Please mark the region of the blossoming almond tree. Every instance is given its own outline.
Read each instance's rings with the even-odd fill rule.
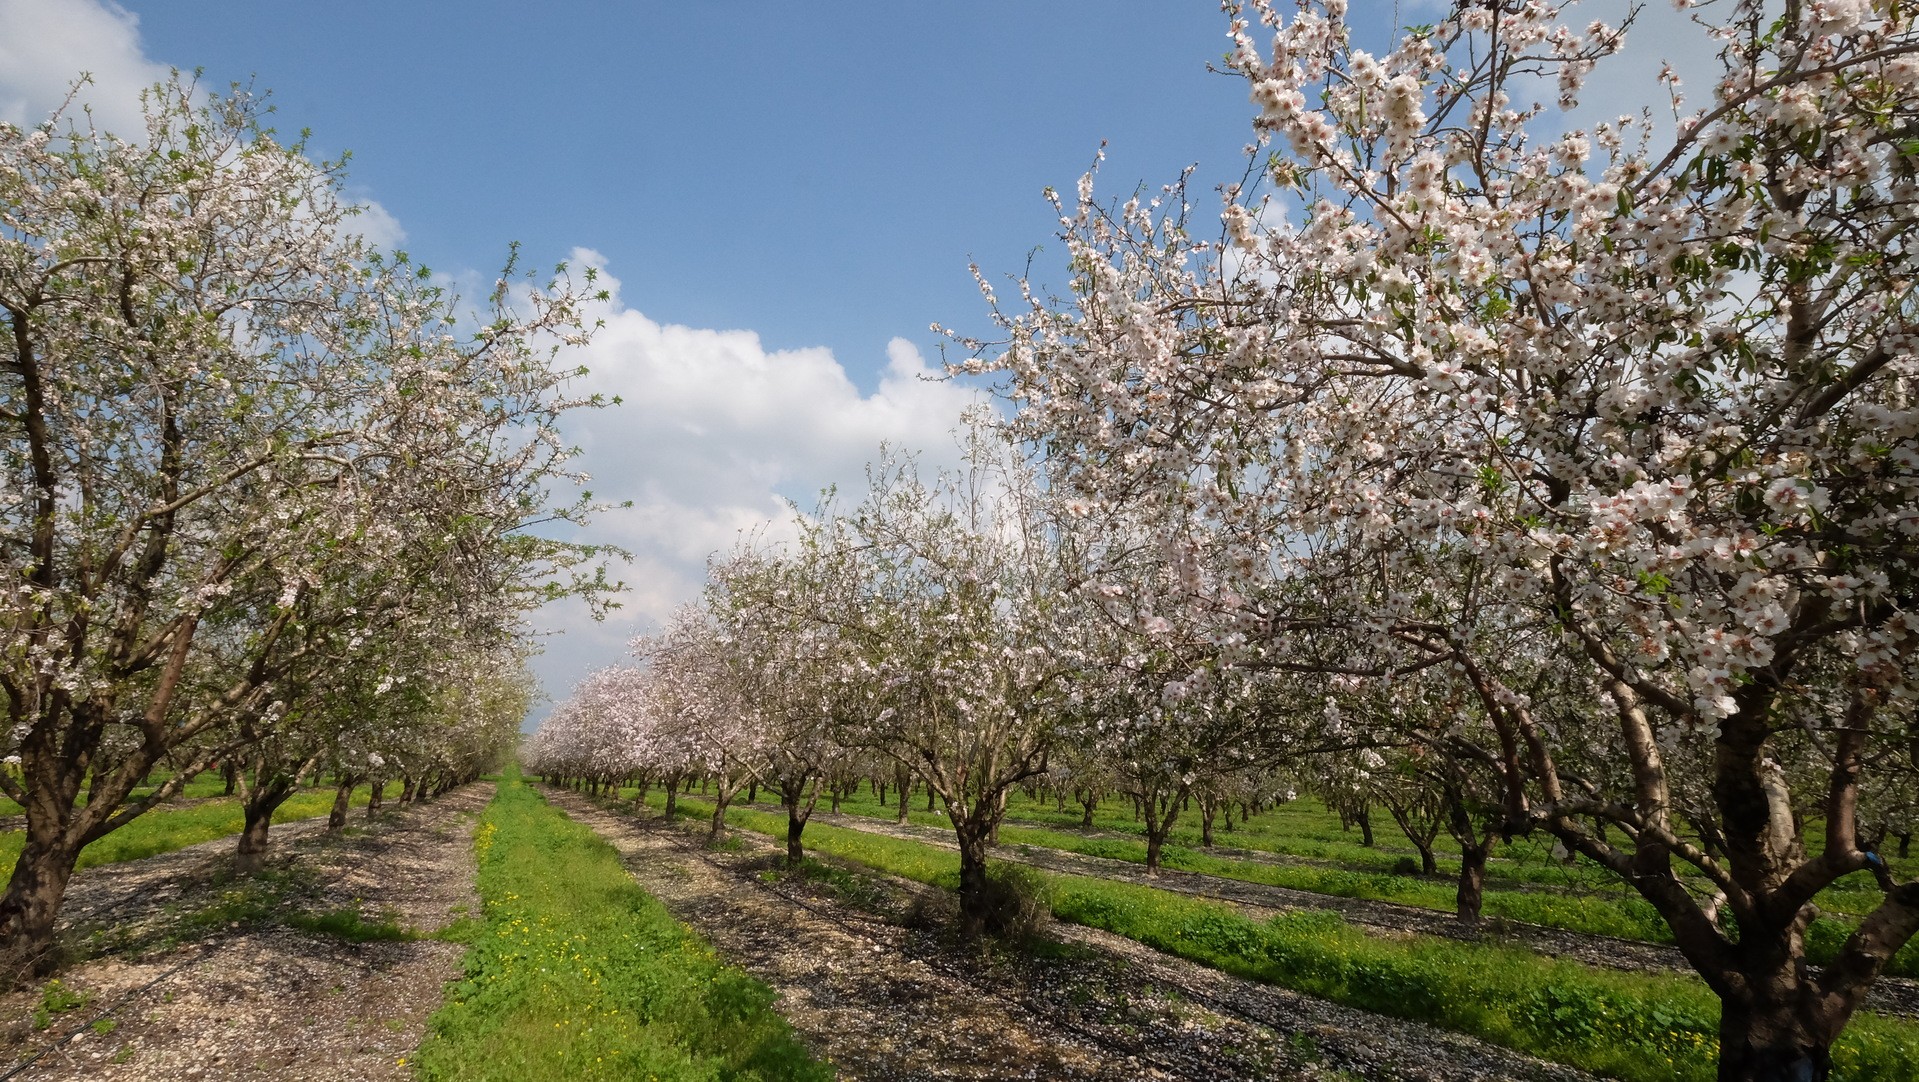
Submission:
[[[30,130],[0,124],[0,307],[8,334],[0,364],[0,629],[0,689],[7,707],[6,749],[22,763],[0,786],[26,808],[26,841],[0,905],[0,970],[42,958],[78,850],[174,793],[200,767],[237,749],[213,736],[272,725],[331,647],[431,617],[418,603],[430,594],[473,624],[497,629],[546,591],[567,589],[583,553],[515,532],[530,519],[582,510],[550,506],[547,482],[563,475],[568,454],[551,427],[564,402],[549,347],[581,339],[580,292],[567,283],[497,295],[489,322],[463,331],[461,309],[401,257],[383,260],[350,231],[337,168],[315,163],[261,126],[262,103],[245,92],[207,99],[177,77],[146,95],[146,129],[127,138],[68,125],[63,115]],[[201,752],[148,798],[129,799],[149,770],[183,747]]]
[[[1070,300],[1055,305],[1029,292],[995,367],[1009,376],[1029,435],[1045,440],[1058,482],[1109,506],[1180,507],[1220,579],[1196,592],[1192,619],[1252,613],[1267,665],[1365,654],[1389,673],[1424,660],[1459,666],[1499,744],[1511,827],[1543,829],[1627,880],[1666,918],[1680,949],[1722,1000],[1722,1078],[1824,1077],[1830,1048],[1887,958],[1919,928],[1919,884],[1898,881],[1859,832],[1859,800],[1911,732],[1919,454],[1912,243],[1919,220],[1919,38],[1908,6],[1845,0],[1709,4],[1696,20],[1721,46],[1722,74],[1702,102],[1675,101],[1671,124],[1630,115],[1575,131],[1536,92],[1570,106],[1626,35],[1545,0],[1470,2],[1376,56],[1353,42],[1342,0],[1284,4],[1231,2],[1231,65],[1250,86],[1258,140],[1246,184],[1227,189],[1218,242],[1197,239],[1183,190],[1108,211],[1092,198],[1090,177],[1064,220],[1075,276]],[[1820,889],[1855,873],[1876,878],[1884,897],[1823,972],[1805,966],[1804,937]],[[1543,656],[1499,650],[1500,637],[1543,627],[1581,668],[1591,706],[1548,726],[1525,691]],[[1569,771],[1557,751],[1602,717],[1626,760],[1611,776]],[[1467,624],[1434,621],[1427,586],[1458,597],[1465,565],[1482,573]],[[1699,793],[1696,835],[1676,812],[1681,793]],[[1722,907],[1687,889],[1695,877],[1712,883]],[[1374,569],[1363,582],[1329,573],[1338,566]]]
[[[787,860],[796,867],[804,859],[803,836],[823,784],[831,786],[858,779],[856,750],[840,743],[837,735],[878,713],[874,683],[858,664],[853,640],[838,623],[816,617],[852,597],[845,554],[807,541],[786,550],[742,549],[710,563],[705,602],[724,632],[725,660],[763,723],[761,783],[778,794],[787,813]],[[840,790],[834,789],[835,811]]]
[[[674,612],[660,633],[635,639],[632,649],[645,666],[651,704],[664,731],[675,734],[696,771],[715,780],[709,842],[717,842],[725,833],[725,814],[736,794],[750,783],[765,780],[769,727],[765,702],[760,696],[763,673],[741,657],[741,644],[708,608],[689,604]]]
[[[912,767],[946,811],[960,850],[961,925],[970,935],[986,930],[992,907],[985,857],[1014,786],[1045,773],[1069,706],[1069,683],[1087,663],[1082,600],[1035,477],[1012,450],[990,433],[977,430],[970,439],[965,470],[928,483],[911,461],[891,461],[874,472],[871,495],[848,516],[840,543],[852,546],[860,564],[856,594],[815,617],[841,625],[859,648],[858,679],[878,684],[876,713],[844,728],[841,744],[866,747]]]

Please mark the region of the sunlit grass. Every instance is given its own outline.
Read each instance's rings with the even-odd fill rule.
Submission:
[[[81,852],[76,867],[81,868],[145,858],[238,833],[244,828],[244,812],[237,798],[224,798],[185,808],[159,808],[141,815],[119,829],[87,845]],[[273,823],[285,823],[327,814],[335,801],[334,791],[330,789],[304,790],[289,798],[274,814]],[[0,832],[0,877],[10,874],[24,843],[24,831]],[[351,800],[356,807],[365,805],[368,793],[365,785],[355,789]]]
[[[219,771],[205,771],[190,778],[174,798],[184,800],[219,796],[223,794],[224,781]],[[130,794],[130,799],[138,799],[149,795],[172,776],[166,771],[155,771],[150,777],[147,784],[135,787]],[[5,797],[0,797],[0,816],[17,815],[24,810],[17,802]],[[84,788],[75,801],[76,806],[82,806],[87,802]]]
[[[465,959],[465,978],[452,986],[415,1066],[429,1080],[647,1079],[662,1082],[828,1080],[833,1070],[810,1059],[771,1006],[775,995],[765,985],[725,963],[635,883],[609,845],[544,801],[509,772],[475,834],[484,917]]]

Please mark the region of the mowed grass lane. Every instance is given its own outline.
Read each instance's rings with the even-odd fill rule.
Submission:
[[[570,820],[509,771],[475,834],[484,917],[465,958],[465,979],[452,985],[414,1064],[427,1080],[556,1080],[639,1079],[654,1082],[827,1082],[834,1071],[811,1059],[771,1004],[776,996],[767,986],[725,963],[628,875],[616,851],[585,826]]]

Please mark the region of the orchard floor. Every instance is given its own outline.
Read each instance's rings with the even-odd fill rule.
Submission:
[[[1228,902],[1261,916],[1284,910],[1317,909],[1338,912],[1351,923],[1387,935],[1419,934],[1498,942],[1597,967],[1635,972],[1691,971],[1676,947],[1491,919],[1477,933],[1463,928],[1451,915],[1391,902],[1343,897],[1166,868],[1151,877],[1141,864],[1025,844],[1000,844],[993,849],[993,856],[1051,871],[1131,883]],[[879,835],[958,849],[950,830],[816,810],[813,821]],[[1866,1008],[1885,1015],[1919,1018],[1919,979],[1882,977],[1875,981]],[[1221,848],[1215,854],[1257,862],[1265,855]],[[761,804],[754,809],[784,814],[779,806]]]
[[[655,817],[611,811],[578,794],[543,787],[547,799],[601,834],[622,853],[638,882],[727,957],[776,989],[779,1009],[813,1050],[849,1080],[936,1079],[1583,1079],[1583,1074],[1435,1029],[1332,1005],[1172,958],[1119,937],[1065,924],[1047,930],[1060,948],[1035,956],[958,947],[938,932],[916,929],[908,914],[937,895],[931,888],[879,876],[862,876],[858,906],[819,884],[763,878],[783,852],[755,834],[734,832],[739,849],[703,852],[686,832]]]
[[[80,960],[58,974],[65,987],[88,997],[85,1005],[35,1021],[45,983],[0,997],[0,1069],[45,1054],[11,1078],[39,1081],[61,1079],[411,1079],[405,1060],[421,1042],[445,982],[459,975],[463,946],[429,938],[363,941],[286,926],[286,917],[361,915],[362,920],[429,934],[478,909],[471,833],[493,786],[475,783],[422,806],[390,810],[371,824],[357,810],[346,833],[325,836],[323,818],[275,826],[267,872],[249,880],[230,875],[234,838],[227,837],[164,855],[82,871],[73,881],[62,925],[63,942]]]

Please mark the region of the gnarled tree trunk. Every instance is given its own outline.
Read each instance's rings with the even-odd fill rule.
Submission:
[[[352,791],[359,781],[358,777],[349,775],[341,777],[336,784],[335,800],[330,810],[326,829],[328,833],[336,832],[345,826],[349,810]]]
[[[959,899],[961,930],[967,936],[979,936],[985,932],[991,912],[991,898],[987,878],[988,824],[970,821],[954,823],[960,854],[960,874]]]

